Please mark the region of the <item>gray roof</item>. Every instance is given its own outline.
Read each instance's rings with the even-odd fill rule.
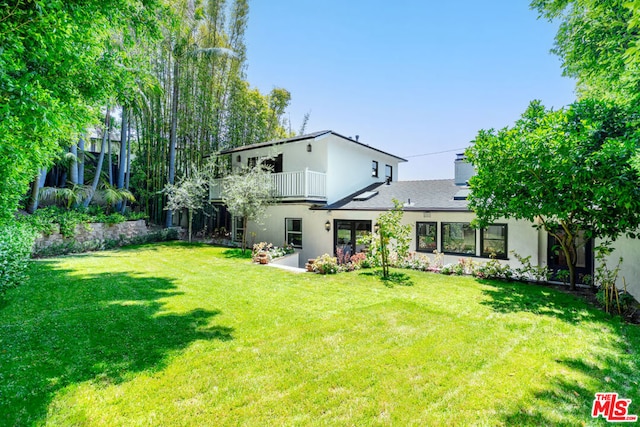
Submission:
[[[316,132],[285,139],[275,140],[249,145],[233,148],[221,151],[221,154],[230,154],[253,149],[285,144],[303,140],[312,139],[325,135],[332,134],[352,143],[359,145],[378,152],[395,158],[401,162],[407,162],[407,160],[397,156],[362,143],[351,138],[342,135],[330,130],[325,130]]]
[[[388,210],[394,207],[393,198],[405,203],[404,210],[409,211],[469,211],[468,203],[465,197],[468,193],[468,188],[455,185],[453,178],[441,180],[399,181],[388,184],[382,183],[376,183],[330,205],[322,207],[322,209],[333,210],[369,210],[373,211]],[[357,197],[368,192],[364,197]]]

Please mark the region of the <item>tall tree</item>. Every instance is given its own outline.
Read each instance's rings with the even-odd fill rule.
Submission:
[[[576,239],[581,232],[588,238],[615,239],[624,233],[632,235],[640,224],[640,175],[631,164],[638,139],[637,126],[633,125],[634,120],[623,109],[601,101],[583,100],[559,111],[546,110],[539,101],[533,101],[513,127],[499,130],[481,130],[465,154],[478,172],[470,181],[469,207],[477,214],[477,226],[484,227],[501,218],[526,219],[556,237],[569,264],[571,287],[575,289]]]
[[[221,196],[223,202],[231,214],[242,219],[244,232],[242,238],[242,248],[244,253],[247,245],[246,239],[247,235],[247,229],[249,221],[260,223],[266,213],[266,209],[274,200],[274,187],[270,174],[270,170],[263,165],[261,160],[253,167],[240,169],[232,173],[224,178]]]
[[[178,211],[183,209],[187,209],[188,219],[188,238],[190,243],[192,239],[193,221],[193,213],[204,208],[208,194],[208,179],[201,173],[197,170],[192,176],[181,179],[177,185],[167,184],[164,190],[167,194],[168,202],[165,208]]]
[[[577,79],[577,90],[580,97],[614,100],[619,103],[635,103],[639,101],[640,69],[640,53],[638,41],[639,32],[640,1],[616,0],[533,0],[530,4],[531,8],[537,10],[541,17],[560,23],[552,52],[558,55],[563,62],[564,74]]]
[[[19,200],[40,167],[46,167],[58,151],[60,141],[67,141],[93,122],[92,110],[107,98],[114,84],[127,70],[120,67],[121,73],[112,72],[118,67],[120,57],[106,54],[105,48],[116,34],[148,34],[155,26],[155,12],[159,6],[157,0],[88,0],[80,2],[67,2],[55,0],[16,0],[0,4],[0,223],[8,221]]]

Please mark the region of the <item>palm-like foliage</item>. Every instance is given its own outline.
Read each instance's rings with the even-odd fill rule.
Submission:
[[[92,192],[91,186],[78,184],[75,184],[70,187],[59,188],[57,187],[43,187],[39,193],[39,200],[51,202],[61,205],[63,205],[68,208],[74,207],[80,204],[90,196]]]

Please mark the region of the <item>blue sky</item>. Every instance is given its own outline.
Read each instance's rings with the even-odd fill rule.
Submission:
[[[560,59],[550,53],[556,26],[538,17],[528,6],[528,1],[512,0],[496,0],[488,2],[461,0],[455,2],[426,0],[369,1],[359,0],[253,0],[250,4],[249,22],[245,40],[247,47],[247,76],[250,84],[265,93],[276,87],[284,87],[292,93],[292,100],[288,112],[294,131],[299,129],[305,113],[311,113],[306,132],[330,129],[347,136],[360,135],[360,141],[408,159],[400,168],[400,180],[452,178],[455,152],[415,157],[409,157],[467,147],[480,129],[499,128],[513,124],[532,99],[539,99],[548,107],[559,108],[574,101],[574,81],[562,76]]]

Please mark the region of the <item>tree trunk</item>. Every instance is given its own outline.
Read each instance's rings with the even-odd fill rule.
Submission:
[[[33,214],[37,210],[39,202],[39,190],[43,187],[46,178],[47,170],[46,168],[41,168],[38,175],[34,180],[31,185],[31,192],[28,203],[26,209],[29,214]]]
[[[129,128],[127,134],[127,139],[126,162],[126,169],[125,184],[125,188],[128,190],[130,187],[130,177],[131,155],[131,133],[130,129],[131,125],[131,121],[129,121]]]
[[[576,288],[576,257],[572,255],[571,250],[566,244],[560,244],[567,260],[567,265],[569,272],[570,288],[573,292]]]
[[[247,232],[248,222],[248,218],[249,217],[245,216],[243,218],[243,227],[242,246],[242,253],[244,254],[246,250],[246,242]]]
[[[190,244],[192,240],[192,228],[193,214],[192,209],[188,209],[188,230],[189,240]]]
[[[121,130],[120,147],[118,163],[118,172],[116,185],[118,189],[123,189],[125,182],[126,159],[128,134],[128,123],[129,119],[127,106],[122,106],[122,117]],[[117,202],[116,211],[121,211],[123,212],[126,205],[126,201]]]
[[[177,142],[177,115],[179,91],[179,63],[178,58],[174,58],[173,87],[171,102],[171,116],[169,150],[168,184],[174,184],[175,178],[176,144]],[[173,222],[173,212],[169,209],[166,216],[166,227],[171,227]]]
[[[113,172],[112,157],[112,146],[110,138],[110,135],[111,127],[109,126],[107,134],[108,136],[108,146],[107,144],[108,152],[108,181],[110,186],[113,186],[113,177],[112,170]]]
[[[74,142],[71,146],[69,151],[73,157],[69,166],[70,173],[69,173],[71,185],[78,185],[78,151],[77,146]]]
[[[103,164],[104,160],[105,152],[107,148],[107,141],[110,128],[110,110],[107,106],[107,111],[105,117],[105,128],[102,139],[101,148],[95,173],[92,183],[91,191],[88,196],[85,200],[83,205],[86,207],[89,205],[97,189],[99,182]]]
[[[84,139],[80,136],[78,143],[78,182],[80,185],[84,185],[84,181],[85,151],[85,143]]]

